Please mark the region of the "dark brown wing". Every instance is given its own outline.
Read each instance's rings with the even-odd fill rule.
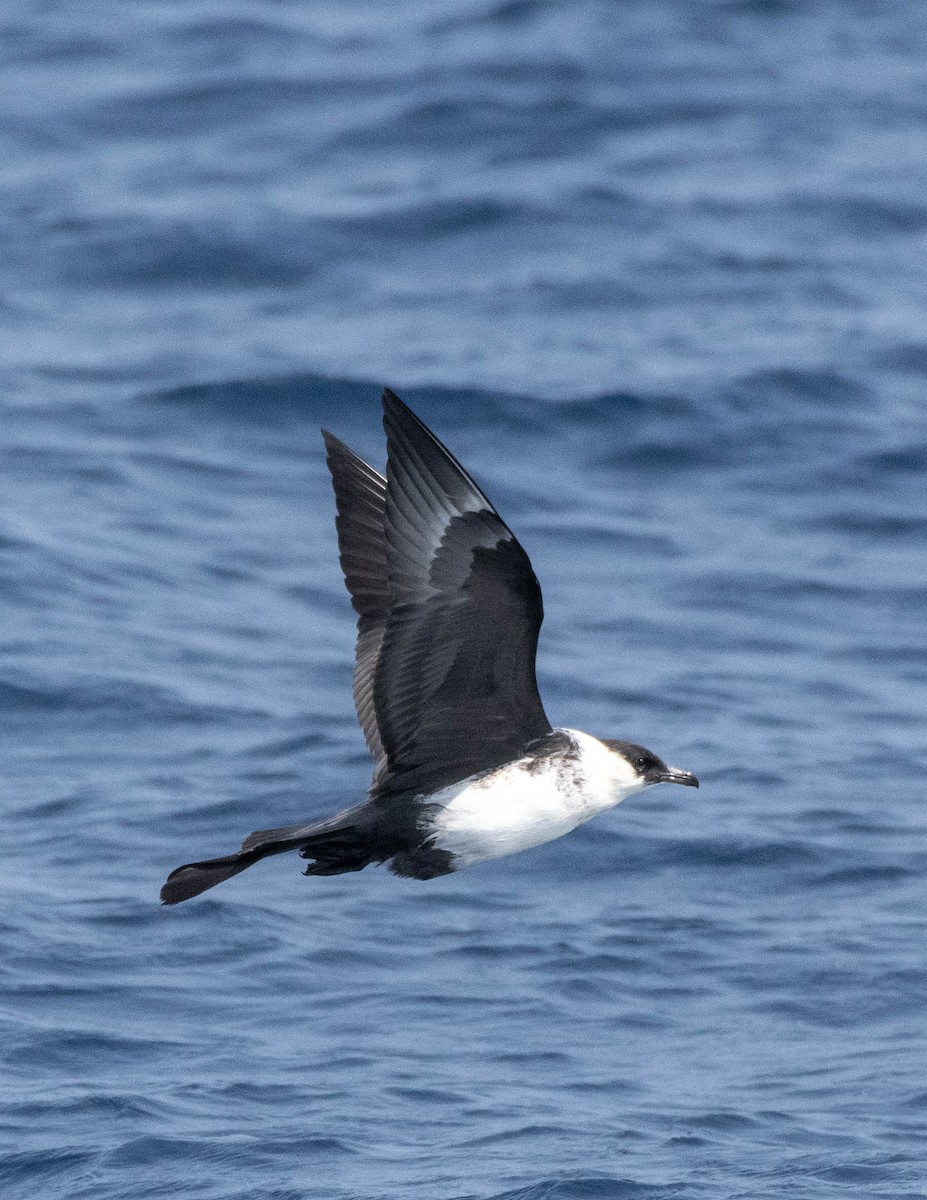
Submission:
[[[354,609],[358,614],[358,632],[353,687],[356,710],[368,746],[375,760],[374,783],[385,766],[386,758],[378,727],[373,695],[374,674],[390,609],[390,596],[385,535],[386,480],[338,439],[323,429],[329,467],[332,477],[338,513],[336,521],[341,564]]]
[[[374,793],[428,792],[519,757],[529,743],[552,732],[537,691],[535,657],[543,610],[540,588],[527,555],[476,484],[442,444],[391,391],[383,395],[388,454],[385,514],[385,548],[391,604],[374,672],[372,694],[378,735],[387,762],[374,781]]]

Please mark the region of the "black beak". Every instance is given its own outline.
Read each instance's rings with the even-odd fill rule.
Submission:
[[[680,769],[669,767],[657,775],[656,782],[664,782],[673,783],[698,788],[700,783],[697,778],[691,773]]]

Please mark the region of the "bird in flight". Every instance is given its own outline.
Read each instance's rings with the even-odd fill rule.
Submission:
[[[536,651],[543,614],[541,591],[527,555],[482,491],[449,451],[393,392],[386,390],[382,398],[387,447],[385,478],[328,432],[323,432],[336,499],[340,562],[359,623],[353,689],[358,718],[375,764],[367,801],[323,820],[251,833],[237,853],[181,866],[172,872],[160,892],[163,904],[182,902],[232,877],[266,857],[295,849],[308,861],[306,875],[334,875],[385,862],[396,875],[426,880],[556,839],[637,791],[662,782],[698,787],[695,775],[670,766],[641,745],[551,726],[540,699],[535,672]]]

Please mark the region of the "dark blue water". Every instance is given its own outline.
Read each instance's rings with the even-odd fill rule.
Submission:
[[[927,72],[927,25],[919,3],[526,0],[96,5],[9,0],[0,16],[0,265],[0,631],[2,1196],[48,1200],[355,1200],[831,1200],[927,1195],[927,752]],[[552,720],[642,742],[701,776],[702,790],[656,788],[550,846],[422,885],[379,872],[310,881],[293,856],[275,859],[180,909],[156,904],[165,872],[188,858],[231,850],[249,830],[318,816],[362,797],[369,768],[349,697],[354,624],[337,565],[332,500],[317,430],[324,423],[380,465],[380,384],[395,386],[474,471],[529,550],[546,594],[539,674]]]

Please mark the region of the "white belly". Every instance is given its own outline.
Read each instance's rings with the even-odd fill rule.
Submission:
[[[641,788],[625,762],[595,738],[575,730],[561,730],[571,738],[576,753],[539,760],[528,758],[513,762],[488,775],[461,782],[431,796],[430,803],[437,806],[430,818],[435,847],[452,853],[457,868],[533,847],[561,836]]]

